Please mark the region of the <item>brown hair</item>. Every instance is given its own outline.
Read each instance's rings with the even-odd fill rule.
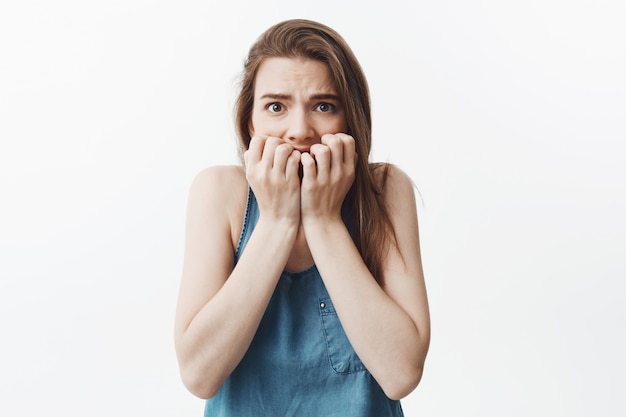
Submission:
[[[356,152],[358,156],[354,182],[346,198],[355,220],[353,239],[371,273],[379,282],[382,278],[382,262],[388,250],[391,240],[395,241],[392,225],[382,195],[387,176],[387,164],[369,164],[372,138],[370,99],[367,81],[358,60],[345,40],[334,30],[320,23],[302,19],[292,19],[275,24],[263,33],[252,46],[244,63],[244,68],[240,82],[240,90],[235,106],[236,127],[240,142],[240,153],[248,148],[250,140],[249,125],[252,115],[256,74],[261,63],[265,58],[274,57],[307,58],[320,61],[328,66],[336,88],[344,107],[348,129],[347,133],[355,139]],[[376,168],[384,169],[381,176],[375,174]]]

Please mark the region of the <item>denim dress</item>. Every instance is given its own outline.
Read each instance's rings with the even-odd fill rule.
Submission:
[[[295,273],[283,271],[253,340],[246,354],[213,398],[206,400],[204,417],[372,417],[403,416],[400,402],[388,398],[357,356],[346,336],[317,268],[313,266],[305,270]],[[234,258],[239,259],[258,220],[259,210],[254,194],[249,188],[244,223]]]

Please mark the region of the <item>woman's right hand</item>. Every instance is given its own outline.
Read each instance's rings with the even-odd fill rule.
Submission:
[[[246,177],[254,193],[258,203],[261,217],[277,220],[291,220],[299,224],[300,218],[300,181],[298,173],[301,153],[278,137],[259,137],[255,136],[251,139],[248,150],[244,154]]]

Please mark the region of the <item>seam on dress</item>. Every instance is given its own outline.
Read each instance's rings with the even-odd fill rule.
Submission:
[[[243,241],[247,233],[247,229],[249,225],[249,220],[251,208],[251,203],[252,193],[251,188],[252,187],[248,186],[248,190],[246,204],[246,208],[243,221],[242,227],[235,252],[235,261],[236,263],[241,254]]]

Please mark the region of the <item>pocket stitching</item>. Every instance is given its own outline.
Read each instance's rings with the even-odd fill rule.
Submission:
[[[326,351],[329,363],[334,372],[341,375],[346,375],[359,372],[368,371],[365,367],[349,342],[342,327],[333,305],[331,303],[329,298],[319,298],[318,307],[320,314],[320,318],[326,346]],[[346,366],[347,370],[338,369],[338,366],[333,362],[331,353],[332,351],[329,340],[329,335],[327,329],[327,324],[324,318],[326,316],[334,316],[338,323],[352,353],[353,351],[354,359],[348,358]],[[322,303],[326,304],[324,308],[321,307]],[[327,320],[331,320],[329,317]]]

